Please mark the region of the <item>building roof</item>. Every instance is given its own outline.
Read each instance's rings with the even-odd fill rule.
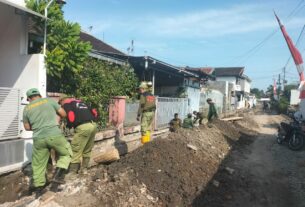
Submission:
[[[244,71],[244,67],[217,67],[219,68],[215,68],[215,75],[216,77],[227,76],[242,77]]]
[[[124,53],[113,47],[106,43],[87,33],[83,32],[81,32],[80,35],[80,39],[83,41],[87,41],[91,43],[93,52],[94,51],[101,52],[104,54],[107,53],[112,54],[116,54],[125,55]]]
[[[195,73],[189,71],[184,68],[178,67],[164,62],[149,56],[138,56],[140,57],[129,56],[128,61],[132,66],[138,69],[145,70],[145,62],[147,62],[147,67],[153,69],[157,71],[168,73],[177,74],[188,77],[192,77],[196,78],[200,77]]]
[[[211,80],[215,79],[214,74],[213,76],[214,68],[210,67],[197,67],[199,68],[189,67],[187,66],[185,69],[190,72],[198,74],[201,78],[205,77],[206,78],[213,79]]]
[[[45,16],[41,15],[41,14],[34,11],[23,6],[17,4],[13,2],[6,0],[0,0],[0,3],[2,3],[13,7],[24,13],[34,15],[40,17],[44,19],[46,19]]]

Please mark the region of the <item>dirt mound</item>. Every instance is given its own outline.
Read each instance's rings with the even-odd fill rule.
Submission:
[[[190,206],[195,198],[203,192],[211,182],[215,173],[219,170],[220,165],[230,152],[233,146],[240,142],[239,138],[247,135],[242,130],[247,129],[235,123],[226,122],[219,120],[215,120],[210,127],[205,126],[201,126],[192,130],[182,129],[175,133],[170,133],[167,138],[158,138],[142,147],[123,157],[118,161],[107,166],[101,165],[96,168],[92,168],[87,178],[82,181],[77,180],[73,183],[65,186],[66,189],[56,195],[56,201],[62,206],[70,206],[82,201],[82,207],[97,206]]]
[[[123,205],[118,200],[126,200],[125,195],[136,194],[146,194],[144,198],[150,198],[150,204],[146,203],[146,206],[156,206],[160,205],[171,206],[186,206],[191,204],[196,195],[202,191],[207,185],[218,168],[219,165],[231,148],[231,144],[237,141],[240,136],[238,129],[231,123],[220,121],[216,121],[211,129],[205,126],[191,130],[181,130],[177,133],[172,133],[165,139],[156,139],[124,157],[119,161],[97,171],[94,177],[95,180],[101,180],[105,179],[105,173],[111,182],[106,185],[111,188],[113,193],[120,192],[117,197],[105,196],[105,192],[100,191],[100,184],[94,183],[91,189],[96,195],[100,197],[102,204],[113,203],[117,205]],[[139,197],[132,198],[135,204],[139,203]],[[135,188],[142,189],[142,193],[136,192]]]

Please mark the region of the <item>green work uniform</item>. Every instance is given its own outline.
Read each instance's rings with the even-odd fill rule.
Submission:
[[[154,119],[155,109],[156,111],[155,97],[149,92],[144,92],[140,97],[140,103],[138,113],[138,117],[141,116],[141,132],[143,136],[146,132],[151,130],[151,126]]]
[[[213,118],[218,118],[218,116],[216,108],[214,104],[215,103],[210,103],[209,108],[208,116],[208,120],[209,122],[212,121]]]
[[[57,117],[56,112],[61,108],[54,100],[46,98],[40,98],[33,101],[24,108],[23,115],[23,122],[28,123],[33,131],[33,145],[32,162],[33,176],[34,186],[37,187],[44,186],[46,182],[45,174],[50,154],[49,149],[54,149],[59,157],[57,163],[57,167],[67,169],[71,160],[72,152],[70,145],[61,132],[59,125],[57,121]]]
[[[193,122],[192,118],[185,118],[183,121],[183,126],[182,124],[183,128],[193,128]]]
[[[176,120],[175,118],[171,120],[170,123],[170,131],[175,132],[182,126],[182,122],[181,119],[177,118]]]
[[[82,124],[80,125],[75,128],[75,133],[73,137],[73,139],[71,143],[73,154],[72,158],[71,163],[80,163],[81,159],[88,158],[88,160],[91,156],[91,152],[94,145],[95,137],[97,130],[97,125],[93,121],[88,123]]]

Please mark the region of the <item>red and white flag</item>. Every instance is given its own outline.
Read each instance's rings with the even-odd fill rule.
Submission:
[[[300,84],[299,88],[300,92],[300,99],[305,99],[305,86],[304,73],[303,60],[301,55],[297,48],[294,45],[291,39],[288,35],[285,28],[281,23],[277,15],[274,13],[279,24],[281,30],[285,39],[292,56],[296,66],[297,70],[299,74],[300,80]]]

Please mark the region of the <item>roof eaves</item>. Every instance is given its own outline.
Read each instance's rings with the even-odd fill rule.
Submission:
[[[193,77],[199,78],[199,75],[195,74],[184,69],[179,68],[181,67],[174,66],[170,64],[164,62],[149,56],[144,56],[144,60],[146,58],[151,60],[152,61],[158,62],[160,64],[173,69],[174,70],[178,72],[183,73],[186,75]]]
[[[30,14],[40,17],[44,19],[48,19],[46,17],[41,14],[34,11],[25,7],[19,5],[9,1],[5,0],[0,0],[0,4],[1,3],[11,6],[15,8],[23,11]]]

